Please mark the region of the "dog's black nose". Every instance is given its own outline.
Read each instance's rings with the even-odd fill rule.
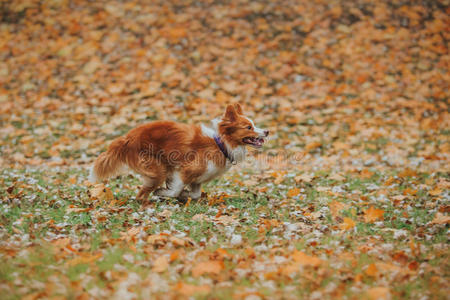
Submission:
[[[269,135],[269,130],[264,130],[264,133],[266,137]]]

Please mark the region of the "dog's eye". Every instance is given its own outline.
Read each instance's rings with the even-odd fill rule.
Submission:
[[[252,126],[248,126],[247,129],[250,130],[252,129]]]

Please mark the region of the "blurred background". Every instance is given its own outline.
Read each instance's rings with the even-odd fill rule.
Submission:
[[[377,169],[397,167],[417,168],[423,171],[448,171],[449,141],[449,1],[109,1],[59,0],[47,1],[0,1],[0,164],[5,167],[25,165],[74,166],[92,162],[96,155],[107,147],[109,141],[135,126],[154,119],[169,119],[190,122],[206,122],[221,114],[228,103],[240,102],[254,122],[274,133],[266,148],[273,156],[279,151],[299,155],[302,159],[298,167],[306,170],[321,168],[357,171],[366,165]],[[290,167],[288,162],[263,165],[271,169]]]

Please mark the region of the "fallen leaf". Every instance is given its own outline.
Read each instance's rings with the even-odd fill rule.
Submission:
[[[302,181],[308,183],[309,183],[313,180],[314,176],[306,174],[301,174],[303,175],[299,175],[295,177],[294,176],[294,180],[298,183]]]
[[[364,212],[364,219],[366,223],[371,223],[379,219],[383,219],[384,211],[384,210],[374,208],[372,205],[370,208],[365,211]]]
[[[356,223],[350,218],[346,217],[343,219],[343,223],[340,224],[340,228],[343,230],[348,230],[353,229],[356,225]]]
[[[224,265],[222,261],[215,261],[211,260],[209,261],[201,262],[195,265],[192,269],[192,273],[193,277],[198,277],[203,275],[204,274],[218,274],[224,269]]]
[[[103,256],[100,252],[96,254],[84,253],[80,253],[79,256],[76,257],[71,260],[70,260],[65,263],[69,266],[74,266],[80,264],[88,264],[93,262],[97,260]]]
[[[300,189],[298,188],[295,188],[291,189],[287,192],[287,196],[291,198],[296,196],[299,195],[300,191]]]
[[[332,175],[327,178],[338,181],[342,181],[346,179],[345,177],[338,173],[336,173]]]
[[[305,147],[305,151],[309,151],[313,150],[322,146],[322,143],[320,142],[312,142],[308,144]]]
[[[317,257],[308,255],[303,252],[296,250],[291,255],[294,261],[302,265],[307,265],[316,267],[320,265],[322,262],[322,260]]]
[[[159,273],[163,272],[168,269],[169,263],[169,262],[166,256],[162,255],[161,255],[154,261],[152,271]]]
[[[173,288],[173,290],[184,296],[189,297],[198,294],[208,294],[211,290],[210,286],[206,285],[202,285],[198,286],[185,283],[181,282],[178,282]]]
[[[391,299],[391,297],[389,289],[386,287],[375,287],[367,290],[366,294],[369,299],[372,300],[387,300]]]
[[[370,264],[367,268],[365,272],[368,276],[375,277],[377,277],[379,273],[379,272],[375,264],[373,263],[371,264]]]
[[[331,215],[332,213],[333,218],[338,218],[336,217],[340,216],[340,211],[341,211],[348,208],[349,205],[348,204],[336,201],[334,201],[328,204],[328,205],[330,209]]]
[[[431,222],[429,223],[432,224],[446,224],[450,223],[450,216],[447,216],[440,212],[437,212],[435,216]]]
[[[90,191],[91,195],[91,199],[96,199],[104,201],[110,201],[114,199],[114,197],[112,191],[107,187],[103,184],[102,183],[94,185]]]

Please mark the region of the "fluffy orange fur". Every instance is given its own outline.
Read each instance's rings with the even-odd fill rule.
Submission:
[[[199,197],[198,191],[201,183],[210,180],[216,175],[220,175],[232,166],[212,137],[205,134],[202,127],[169,121],[155,121],[133,129],[127,134],[114,140],[109,147],[107,151],[99,155],[95,162],[93,169],[93,177],[97,180],[103,180],[119,174],[124,167],[128,167],[143,176],[144,184],[136,197],[142,200],[147,198],[149,194],[165,183],[169,185],[172,181],[178,180],[174,184],[190,187],[191,191],[196,190],[195,198]],[[217,125],[217,133],[231,152],[238,147],[245,147],[247,139],[257,138],[262,135],[255,132],[252,122],[247,118],[243,116],[241,106],[239,104],[232,106],[228,106],[225,115]],[[167,192],[160,195],[178,196],[180,189],[177,185],[173,194]],[[204,175],[210,171],[212,165],[218,171],[210,177]],[[264,132],[266,137],[268,132]]]

